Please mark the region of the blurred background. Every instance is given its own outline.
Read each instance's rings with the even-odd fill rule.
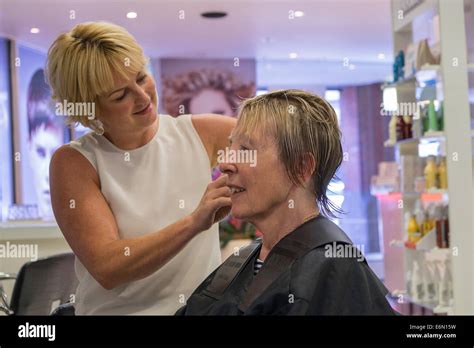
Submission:
[[[474,113],[474,1],[450,0],[258,0],[135,0],[0,0],[0,245],[36,245],[41,258],[70,250],[54,221],[49,194],[48,166],[51,156],[58,147],[88,132],[84,127],[69,128],[54,113],[50,91],[43,78],[47,50],[58,35],[81,22],[104,20],[123,26],[137,39],[150,59],[148,68],[156,80],[159,97],[159,112],[176,116],[211,112],[235,117],[240,100],[277,89],[296,88],[313,92],[327,99],[337,112],[343,137],[344,161],[329,189],[330,199],[346,213],[335,220],[363,251],[373,269],[389,288],[394,306],[404,314],[440,315],[474,313],[474,259],[470,254],[474,248],[472,172]],[[220,224],[221,243],[224,257],[259,233],[252,226],[230,216]],[[0,272],[16,274],[29,258],[0,254]],[[5,293],[10,294],[14,282],[4,281]]]

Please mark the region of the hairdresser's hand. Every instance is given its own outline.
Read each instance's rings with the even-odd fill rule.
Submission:
[[[206,190],[197,208],[191,215],[193,222],[193,226],[199,232],[209,229],[213,224],[219,221],[229,214],[231,207],[231,191],[227,184],[228,175],[224,174],[208,185]]]

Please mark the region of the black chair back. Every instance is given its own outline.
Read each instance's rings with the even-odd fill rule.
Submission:
[[[26,263],[22,267],[15,283],[10,304],[11,309],[15,315],[50,315],[54,308],[71,300],[71,295],[75,294],[78,283],[75,273],[74,264],[75,257],[73,253],[66,253]]]

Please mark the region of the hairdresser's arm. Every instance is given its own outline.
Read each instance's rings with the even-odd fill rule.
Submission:
[[[174,256],[196,235],[213,225],[217,209],[231,205],[229,189],[226,185],[227,176],[223,177],[210,184],[199,205],[193,213],[159,231],[155,231],[137,238],[125,239],[120,238],[115,218],[100,189],[100,181],[95,170],[85,157],[66,144],[56,151],[50,164],[50,184],[53,210],[58,224],[67,241],[75,254],[95,279],[106,289],[111,289],[128,282],[146,277],[162,267]]]
[[[192,115],[192,121],[194,126],[207,150],[211,163],[211,167],[215,167],[217,165],[218,153],[219,150],[224,150],[229,144],[229,137],[236,124],[237,120],[231,117],[214,114],[205,114],[201,115]]]

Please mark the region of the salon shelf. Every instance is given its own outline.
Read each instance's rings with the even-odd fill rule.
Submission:
[[[465,268],[466,264],[472,263],[472,253],[466,252],[474,239],[471,216],[464,211],[473,211],[472,201],[464,198],[470,194],[467,183],[473,173],[468,166],[453,165],[453,161],[447,161],[448,179],[448,190],[436,190],[418,194],[393,192],[388,195],[377,192],[379,211],[384,230],[385,262],[385,278],[389,289],[404,289],[407,283],[407,271],[412,268],[414,260],[453,258],[450,263],[454,297],[452,305],[445,307],[421,301],[410,301],[431,310],[435,313],[456,314],[473,314],[474,308],[472,300],[474,272]],[[474,61],[461,62],[457,68],[451,68],[449,61],[445,60],[439,64],[423,65],[416,73],[397,83],[384,85],[397,89],[398,102],[423,103],[427,97],[417,94],[417,89],[433,80],[436,84],[430,83],[436,90],[437,99],[444,101],[444,131],[426,134],[422,137],[402,140],[391,144],[386,140],[385,147],[392,147],[395,153],[395,161],[400,164],[402,156],[417,156],[423,158],[430,155],[444,156],[458,152],[465,156],[472,153],[474,132],[470,128],[468,93],[445,93],[454,90],[467,91],[469,87],[468,75],[474,72]],[[430,0],[407,2],[403,0],[391,0],[393,47],[394,56],[411,44],[415,45],[421,36],[419,23],[425,22],[439,33],[431,38],[439,45],[439,50],[434,50],[447,60],[454,51],[460,56],[468,56],[465,41],[455,39],[465,35],[465,23],[459,20],[465,13],[464,4],[460,1],[448,1]],[[459,247],[460,251],[456,257],[452,257],[453,248],[438,249],[432,235],[425,241],[424,245],[417,245],[415,250],[406,248],[403,241],[406,237],[405,226],[405,213],[414,210],[418,198],[428,201],[449,200],[450,245]],[[437,17],[433,24],[427,23],[430,19]],[[401,210],[399,200],[404,203]]]
[[[400,248],[413,251],[418,251],[427,253],[433,256],[434,259],[443,259],[450,256],[451,254],[451,249],[449,248],[440,248],[436,247],[426,248],[421,244],[420,245],[416,244],[414,248],[406,246],[404,240],[393,240],[389,242],[390,247]]]
[[[64,238],[58,226],[55,222],[31,221],[16,221],[14,222],[8,222],[0,223],[0,240],[18,240],[41,239],[60,239]]]
[[[381,87],[381,89],[390,88],[395,88],[401,85],[406,84],[412,83],[416,83],[416,76],[413,75],[413,76],[402,79],[395,82],[390,82],[384,83]]]
[[[423,14],[427,12],[434,12],[436,9],[436,2],[433,0],[426,0],[420,3],[413,9],[408,9],[408,13],[404,13],[403,18],[393,21],[393,31],[401,34],[405,32],[410,31],[410,27],[413,21],[418,17]],[[398,11],[393,15],[398,16]],[[392,6],[392,12],[394,9]],[[406,9],[404,12],[407,12]]]
[[[403,295],[405,300],[406,298],[406,301],[432,311],[436,314],[448,314],[452,311],[452,307],[446,306],[440,306],[438,303],[434,302],[415,300],[408,295],[407,294]]]

